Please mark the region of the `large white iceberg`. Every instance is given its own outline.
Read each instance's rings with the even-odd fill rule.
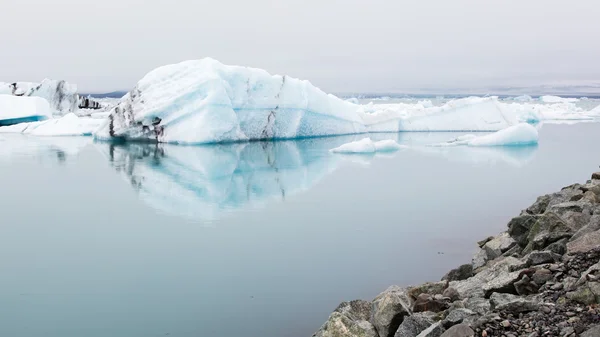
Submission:
[[[236,66],[226,66],[212,59],[203,59],[161,67],[150,72],[112,110],[106,122],[94,136],[101,139],[116,138],[190,144],[265,139],[284,139],[375,132],[422,131],[496,131],[518,123],[517,119],[510,109],[503,109],[497,98],[472,98],[453,101],[439,107],[421,104],[388,104],[365,106],[354,104],[325,93],[308,82],[286,76],[272,75],[263,70]]]
[[[77,86],[63,81],[45,79],[40,83],[23,82],[5,83],[0,82],[0,94],[27,97],[38,97],[43,98],[48,101],[52,112],[58,114],[64,114],[78,111],[79,97],[77,93]]]
[[[493,133],[481,136],[471,135],[464,135],[450,141],[433,146],[455,146],[462,145],[482,147],[495,146],[519,146],[534,145],[538,143],[539,136],[536,127],[526,123],[521,123]]]
[[[0,126],[12,125],[19,123],[43,120],[51,117],[51,113],[49,105],[45,99],[37,97],[22,97],[0,94]]]

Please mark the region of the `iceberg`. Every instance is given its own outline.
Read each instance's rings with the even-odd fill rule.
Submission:
[[[0,126],[4,126],[27,122],[32,122],[46,119],[51,117],[50,107],[48,103],[45,99],[37,97],[20,97],[0,94]]]
[[[480,136],[470,135],[464,135],[447,142],[433,145],[434,146],[453,146],[464,145],[478,147],[503,146],[518,146],[537,145],[539,137],[537,129],[532,125],[525,123],[521,123],[499,131],[494,133]]]
[[[213,59],[207,58],[160,67],[150,72],[113,108],[107,120],[95,134],[98,139],[117,139],[186,144],[196,144],[268,139],[288,139],[375,132],[422,131],[496,131],[517,123],[517,118],[510,109],[504,109],[496,97],[458,99],[439,107],[432,106],[430,101],[419,104],[396,104],[358,105],[323,92],[307,81],[286,76],[272,75],[260,69],[224,65]]]
[[[368,138],[363,138],[365,139],[344,144],[338,147],[331,149],[330,152],[337,153],[354,154],[366,154],[378,152],[394,152],[404,147],[400,145],[394,140],[383,140],[375,142]]]
[[[27,97],[39,97],[48,101],[52,113],[59,114],[63,114],[71,112],[76,112],[78,109],[79,97],[77,93],[77,86],[63,81],[45,79],[40,83],[23,82],[5,83],[0,83],[0,94]]]
[[[571,103],[579,101],[579,99],[575,98],[565,98],[557,96],[550,95],[540,96],[539,99],[540,101],[546,103]]]
[[[0,133],[19,133],[37,136],[89,136],[104,123],[104,119],[99,119],[87,117],[80,117],[72,113],[70,113],[60,118],[50,119],[42,121],[29,122],[16,124],[9,126],[0,127]]]

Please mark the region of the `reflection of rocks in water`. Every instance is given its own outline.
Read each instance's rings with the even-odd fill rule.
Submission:
[[[336,169],[337,157],[328,155],[328,149],[344,140],[338,139],[316,141],[311,140],[272,142],[258,142],[214,145],[208,146],[178,146],[162,144],[137,143],[125,144],[97,144],[107,155],[111,164],[118,172],[123,173],[131,185],[139,194],[142,200],[157,210],[167,213],[202,220],[217,220],[224,212],[251,207],[258,207],[277,200],[284,200],[291,195],[307,190],[326,175]]]

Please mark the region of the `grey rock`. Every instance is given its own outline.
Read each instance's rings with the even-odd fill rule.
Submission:
[[[596,297],[594,293],[586,286],[581,286],[575,290],[567,293],[566,296],[569,299],[575,302],[585,305],[590,305],[596,303]]]
[[[437,322],[439,323],[435,323],[425,330],[418,335],[417,337],[439,337],[444,333],[444,329],[441,325],[441,323]]]
[[[567,243],[567,254],[583,253],[587,252],[591,250],[600,246],[600,231],[596,231],[584,235],[573,241]]]
[[[578,201],[573,201],[561,203],[548,208],[548,212],[552,212],[560,217],[573,231],[577,231],[590,221],[593,211],[593,204],[588,200],[584,200],[585,195],[582,193],[582,199]]]
[[[472,323],[477,319],[478,315],[474,312],[468,309],[464,308],[460,308],[458,309],[452,310],[442,322],[443,327],[447,329],[455,325],[463,323],[463,322],[467,324]]]
[[[516,314],[524,312],[536,311],[540,308],[540,303],[534,299],[530,299],[510,294],[498,293],[493,293],[490,298],[490,301],[492,310],[500,311],[504,311]]]
[[[487,256],[487,260],[493,260],[501,256],[505,252],[511,248],[516,245],[516,241],[507,233],[502,233],[485,244],[483,248],[486,252]]]
[[[443,296],[444,297],[449,298],[452,302],[456,301],[460,299],[460,295],[458,291],[454,288],[453,287],[449,287],[444,291]]]
[[[478,246],[482,249],[485,244],[495,238],[492,236],[490,236],[482,240],[477,242]]]
[[[587,234],[600,230],[600,209],[595,210],[595,214],[591,217],[589,222],[575,233],[571,239],[571,241],[574,241],[586,235]]]
[[[596,325],[587,329],[587,330],[580,334],[580,337],[596,337],[600,336],[600,325]],[[600,179],[600,176],[597,178]]]
[[[531,228],[527,237],[528,244],[524,251],[527,253],[536,250],[542,250],[552,243],[564,238],[570,238],[572,235],[572,229],[556,214],[552,212],[545,212]]]
[[[526,213],[536,215],[544,213],[549,204],[551,199],[549,195],[545,195],[537,198],[536,202],[528,208],[526,209]]]
[[[553,276],[551,271],[543,268],[542,269],[538,269],[533,275],[531,278],[533,282],[540,286],[553,279]]]
[[[544,250],[549,251],[559,255],[564,255],[567,251],[567,247],[566,245],[569,239],[567,238],[563,238],[549,245]]]
[[[454,287],[458,291],[462,298],[475,297],[483,297],[484,295],[483,287],[489,282],[497,279],[507,274],[512,270],[517,269],[525,264],[524,262],[514,257],[503,257],[496,260],[492,261],[476,275],[466,280],[450,282],[450,286]]]
[[[425,293],[421,293],[417,298],[412,308],[413,312],[426,312],[424,311],[439,312],[444,310],[449,307],[448,303],[441,299],[438,299],[434,296]]]
[[[445,332],[443,333],[441,337],[473,337],[475,336],[475,332],[468,325],[464,324],[460,324],[452,327]]]
[[[547,251],[534,251],[528,254],[525,258],[529,265],[534,265],[547,264],[557,262],[561,260],[561,255],[545,250]]]
[[[600,283],[596,282],[589,282],[588,281],[587,286],[594,295],[595,295],[596,299],[596,303],[600,303]]]
[[[452,270],[445,275],[442,279],[443,280],[454,281],[458,281],[467,279],[472,276],[473,276],[473,265],[471,264],[464,264],[457,268]]]
[[[435,323],[434,316],[435,318],[435,314],[430,312],[425,312],[423,313],[416,313],[410,316],[407,316],[400,325],[394,336],[395,337],[415,337]]]
[[[486,297],[489,297],[493,293],[517,293],[514,285],[520,278],[520,272],[518,271],[500,275],[486,283],[482,288]]]
[[[365,301],[357,300],[358,301],[345,302],[341,303],[331,315],[327,321],[313,336],[316,337],[379,337],[375,328],[368,320],[371,314],[371,303]]]
[[[594,180],[600,180],[600,172],[596,172],[592,174],[591,179]]]
[[[522,247],[526,247],[528,243],[527,238],[531,229],[538,220],[540,216],[536,215],[524,214],[526,215],[521,215],[510,220],[508,224],[508,234],[516,241],[518,245]]]
[[[389,337],[394,336],[394,334],[405,317],[411,313],[410,306],[412,304],[406,289],[396,286],[392,286],[375,298],[372,304],[371,322],[376,329],[380,337]]]
[[[484,298],[476,297],[472,297],[465,300],[464,303],[465,308],[470,310],[475,313],[482,316],[486,314],[491,310],[491,306],[490,301]]]
[[[538,292],[539,288],[538,284],[532,281],[527,275],[523,275],[521,279],[513,284],[517,294],[522,296],[534,294]]]
[[[589,267],[586,271],[582,273],[579,279],[577,280],[576,285],[582,285],[586,283],[589,277],[589,275],[593,275],[599,273],[600,271],[600,262]]]
[[[486,265],[487,261],[488,261],[488,257],[487,253],[485,249],[480,249],[473,258],[472,261],[472,269],[475,271],[480,268]]]

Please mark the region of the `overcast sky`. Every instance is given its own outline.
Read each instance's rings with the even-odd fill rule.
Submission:
[[[224,63],[260,67],[272,72],[307,79],[329,92],[390,92],[413,88],[425,88],[503,85],[532,85],[551,82],[577,82],[600,81],[600,2],[596,0],[576,1],[552,0],[438,0],[434,1],[350,0],[216,0],[212,1],[192,0],[51,0],[0,0],[0,81],[39,81],[44,78],[64,79],[77,84],[81,92],[99,92],[130,88],[147,72],[160,65],[210,56]]]

